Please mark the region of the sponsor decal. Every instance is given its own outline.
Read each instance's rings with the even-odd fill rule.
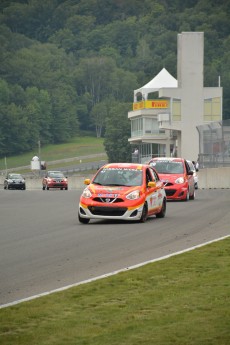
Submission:
[[[116,198],[120,195],[118,194],[98,194],[98,197],[105,198]]]
[[[143,109],[156,108],[161,109],[165,108],[169,108],[169,101],[167,100],[145,100],[147,101],[142,101],[134,103],[133,104],[133,108],[134,112],[136,110]]]

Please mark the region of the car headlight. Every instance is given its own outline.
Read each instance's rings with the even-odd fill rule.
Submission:
[[[85,189],[84,190],[82,194],[83,197],[86,198],[90,198],[92,195],[91,191],[87,188]]]
[[[135,200],[139,198],[140,196],[140,191],[138,190],[136,190],[132,192],[127,195],[126,198],[130,200]]]
[[[10,183],[14,181],[12,179],[8,179],[8,183],[9,181]]]
[[[179,178],[175,180],[176,185],[177,184],[181,184],[185,182],[185,179],[183,177],[179,177]]]

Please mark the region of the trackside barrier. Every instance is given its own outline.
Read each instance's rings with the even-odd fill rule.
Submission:
[[[93,175],[88,175],[86,176],[72,176],[68,177],[68,189],[71,190],[83,189],[85,188],[84,181],[87,178],[92,178]],[[26,189],[29,190],[42,190],[42,180],[43,179],[35,177],[37,178],[26,178]],[[0,176],[0,183],[2,190],[3,188],[4,177]]]
[[[217,168],[204,168],[199,170],[198,174],[199,180],[198,184],[200,189],[201,188],[208,189],[221,188],[226,189],[230,188],[230,167],[221,167]]]
[[[204,168],[199,170],[198,174],[199,180],[198,184],[200,189],[210,189],[221,188],[226,189],[230,188],[230,167],[222,167],[218,168]],[[85,186],[83,181],[87,178],[92,178],[93,175],[83,176],[68,176],[69,186],[69,190],[80,189],[84,189]],[[38,177],[32,178],[26,178],[26,188],[29,190],[38,189],[42,189],[42,179]],[[4,176],[0,176],[0,183],[2,189],[3,187]]]

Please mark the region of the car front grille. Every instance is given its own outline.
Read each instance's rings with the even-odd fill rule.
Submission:
[[[123,216],[127,210],[127,208],[123,207],[122,208],[112,207],[104,207],[94,206],[90,206],[89,208],[90,212],[94,215],[105,216]]]
[[[166,195],[167,196],[173,196],[176,192],[176,190],[172,189],[166,190],[168,189],[165,189]]]
[[[124,201],[123,199],[119,198],[99,197],[97,197],[93,199],[94,201],[104,203],[119,203]]]

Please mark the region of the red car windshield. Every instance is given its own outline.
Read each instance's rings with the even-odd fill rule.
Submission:
[[[183,164],[182,162],[174,161],[153,161],[149,164],[154,167],[159,174],[183,174],[184,170]]]

